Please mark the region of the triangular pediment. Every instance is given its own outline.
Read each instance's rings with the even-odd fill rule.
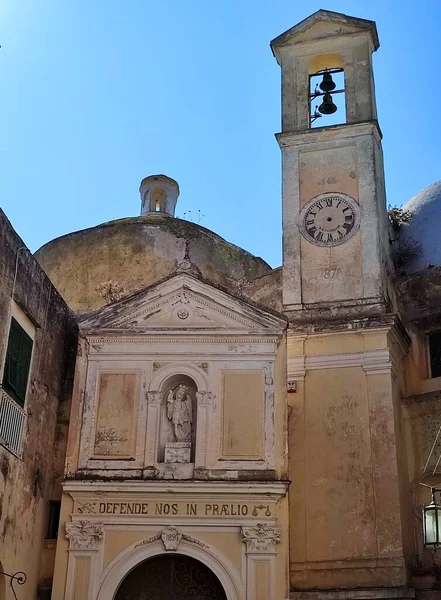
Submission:
[[[344,14],[321,9],[316,12],[282,34],[276,38],[271,43],[271,48],[275,54],[279,47],[289,44],[297,44],[347,34],[353,34],[369,31],[372,37],[375,49],[377,49],[379,45],[376,25],[374,21],[348,16]]]
[[[266,311],[230,295],[219,289],[186,274],[179,274],[164,282],[136,293],[129,297],[102,308],[84,317],[80,322],[80,328],[85,333],[95,333],[148,334],[173,332],[174,333],[218,333],[222,334],[265,333],[278,333],[284,330],[286,323],[283,317]]]

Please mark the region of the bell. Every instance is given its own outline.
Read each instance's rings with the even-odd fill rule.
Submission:
[[[326,71],[323,75],[323,79],[319,86],[322,91],[326,92],[330,92],[335,89],[336,85],[332,78],[332,77],[331,73],[327,72]]]
[[[320,105],[318,109],[321,114],[328,115],[335,113],[337,111],[337,107],[334,103],[331,95],[328,91],[324,95],[322,104]]]

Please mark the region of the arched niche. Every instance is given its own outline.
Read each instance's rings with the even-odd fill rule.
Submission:
[[[162,390],[167,380],[179,373],[187,376],[193,380],[196,384],[198,391],[208,390],[208,382],[206,373],[198,366],[182,362],[177,362],[175,363],[171,363],[158,369],[153,375],[150,381],[148,388],[151,391]]]
[[[125,578],[134,568],[141,564],[145,564],[147,559],[160,555],[166,554],[162,541],[158,541],[142,546],[135,544],[125,550],[112,560],[103,573],[98,584],[99,589],[96,600],[117,600],[117,592]],[[182,540],[179,545],[179,554],[194,558],[202,563],[212,571],[220,582],[225,593],[226,600],[245,600],[243,596],[243,587],[240,579],[240,575],[227,558],[208,544],[204,547]]]
[[[146,597],[146,591],[150,600],[194,600],[194,598],[208,598],[212,600],[227,600],[225,592],[221,583],[213,571],[202,562],[192,557],[182,554],[169,553],[155,556],[141,563],[131,570],[122,581],[116,593],[114,600],[140,600]]]
[[[158,451],[158,462],[167,462],[165,454],[167,445],[189,441],[191,445],[190,450],[190,460],[185,462],[194,462],[196,444],[197,412],[196,394],[198,387],[193,378],[186,374],[180,373],[176,373],[163,381],[161,389],[163,401],[161,406]],[[189,436],[187,441],[187,431]]]

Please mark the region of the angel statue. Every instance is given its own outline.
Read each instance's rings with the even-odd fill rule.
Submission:
[[[190,395],[189,395],[187,386],[180,384],[175,388],[170,390],[167,399],[167,417],[172,423],[175,437],[177,442],[187,442],[191,441],[192,407],[192,400]]]

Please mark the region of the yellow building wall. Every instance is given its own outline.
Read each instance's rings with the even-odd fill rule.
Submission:
[[[298,379],[297,393],[288,395],[289,416],[290,509],[290,579],[294,589],[404,585],[406,581],[403,552],[400,494],[396,444],[399,433],[394,398],[394,379],[391,366],[385,361],[383,368],[369,366],[368,361],[388,354],[390,342],[385,331],[303,335],[288,338],[288,364],[304,355],[305,376]]]

